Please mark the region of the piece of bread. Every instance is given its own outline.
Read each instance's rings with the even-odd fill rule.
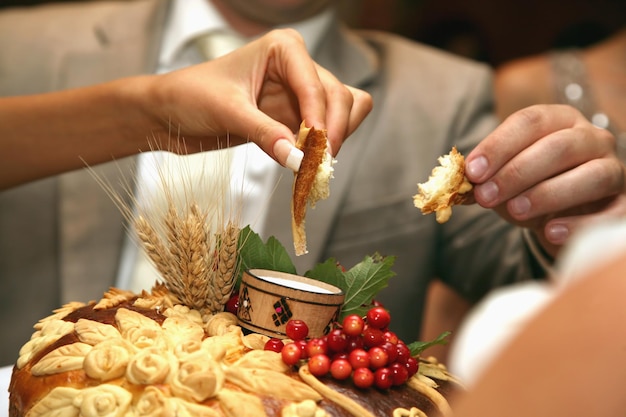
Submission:
[[[439,157],[438,161],[440,165],[433,169],[427,182],[418,184],[419,193],[413,196],[415,206],[421,210],[422,214],[436,213],[436,221],[439,223],[444,223],[448,221],[452,213],[452,206],[456,204],[461,204],[466,200],[473,187],[465,175],[465,162],[464,157],[454,146],[450,153]]]
[[[330,180],[333,176],[333,166],[334,160],[328,152],[328,143],[326,130],[318,130],[313,127],[307,128],[303,122],[300,127],[296,143],[296,147],[303,151],[304,155],[299,171],[295,174],[291,209],[292,213],[292,229],[295,253],[298,256],[307,253],[307,249],[305,225],[306,209],[309,204],[313,209],[317,201],[327,198],[330,193],[329,186]]]

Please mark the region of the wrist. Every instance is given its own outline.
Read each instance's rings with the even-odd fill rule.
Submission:
[[[163,132],[167,133],[167,122],[162,120],[156,112],[159,107],[153,81],[155,76],[148,75],[128,78],[116,81],[120,86],[114,90],[117,91],[117,103],[116,107],[119,111],[117,116],[122,123],[120,127],[123,136],[128,145],[133,147],[133,153],[140,151],[150,151],[154,146],[154,138],[159,138]]]

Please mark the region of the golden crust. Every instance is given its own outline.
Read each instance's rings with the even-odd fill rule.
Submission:
[[[327,141],[326,130],[318,130],[313,127],[307,129],[302,122],[296,145],[303,152],[304,156],[299,171],[295,174],[291,209],[292,215],[292,230],[295,252],[297,256],[307,253],[305,223],[307,204],[315,205],[315,201],[311,200],[311,194],[316,181],[318,169],[323,162],[327,149]]]
[[[465,175],[465,161],[463,156],[454,146],[450,153],[439,158],[440,165],[433,169],[427,182],[418,184],[419,193],[413,196],[415,206],[421,210],[422,214],[436,213],[436,219],[438,223],[444,223],[448,221],[452,212],[451,206],[460,204],[467,200],[473,187]]]

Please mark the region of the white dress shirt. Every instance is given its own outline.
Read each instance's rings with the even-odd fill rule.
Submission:
[[[181,157],[163,152],[153,152],[140,155],[138,165],[138,204],[147,201],[154,203],[152,199],[146,200],[142,195],[160,192],[159,172],[167,164],[177,164],[179,159],[185,167],[199,166],[207,170],[198,175],[206,177],[206,173],[214,172],[213,166],[219,161],[218,165],[230,167],[230,194],[228,198],[232,208],[237,208],[236,216],[241,225],[249,225],[258,233],[263,236],[265,220],[268,213],[269,200],[276,183],[285,172],[291,178],[291,173],[283,169],[255,144],[251,143],[220,151],[198,154]],[[158,73],[164,73],[200,63],[205,59],[199,51],[194,42],[201,35],[219,31],[227,33],[240,38],[242,44],[251,40],[243,38],[230,27],[209,0],[172,0],[165,26],[162,45],[159,58]],[[136,239],[130,237],[126,242],[120,265],[116,286],[134,291],[150,288],[159,277],[157,272],[147,259],[142,250],[138,250]],[[290,26],[297,30],[303,37],[310,53],[314,51],[333,16],[333,11],[330,9],[314,17]],[[200,193],[194,191],[194,196],[201,198]]]

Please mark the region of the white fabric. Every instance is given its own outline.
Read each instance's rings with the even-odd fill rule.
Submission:
[[[503,346],[511,340],[533,314],[544,306],[552,298],[552,293],[548,286],[538,282],[525,282],[496,290],[492,292],[472,310],[455,336],[454,342],[450,348],[450,353],[447,364],[451,372],[458,376],[468,386],[475,382],[481,373]]]
[[[217,30],[204,35],[199,36],[195,41],[196,46],[204,57],[208,60],[217,58],[227,54],[246,44],[246,39],[236,34],[220,30]]]
[[[8,413],[9,403],[8,392],[12,370],[13,366],[6,366],[4,367],[0,367],[0,417],[7,417]]]
[[[197,40],[199,36],[219,33],[220,51],[211,53],[215,57],[226,53],[249,40],[237,35],[208,0],[174,0],[165,24],[162,48],[160,52],[158,73],[163,73],[200,63],[204,60],[205,54],[200,51]],[[264,225],[268,212],[269,199],[281,172],[281,167],[254,144],[246,144],[222,151],[229,154],[230,166],[230,203],[240,210],[238,217],[242,225],[250,224],[257,233],[263,235]],[[151,287],[159,276],[143,252],[137,246],[135,239],[129,238],[125,244],[118,274],[116,286],[137,292]],[[301,32],[310,53],[314,50],[332,19],[334,13],[330,9],[314,17],[290,26]],[[147,185],[148,193],[155,193],[159,191],[148,191],[153,187],[159,187],[157,168],[168,160],[181,158],[170,154],[162,153],[156,157],[152,152],[139,156],[138,169],[138,183]],[[212,151],[200,154],[187,156],[185,164],[208,167],[212,166],[211,158],[225,159]],[[232,35],[226,41],[224,35]]]
[[[474,383],[495,356],[527,322],[531,318],[556,297],[561,290],[599,266],[620,255],[626,254],[626,221],[597,224],[580,231],[561,255],[555,266],[555,273],[550,282],[527,282],[501,288],[492,292],[469,315],[458,332],[452,345],[448,362],[449,369],[468,385]]]

